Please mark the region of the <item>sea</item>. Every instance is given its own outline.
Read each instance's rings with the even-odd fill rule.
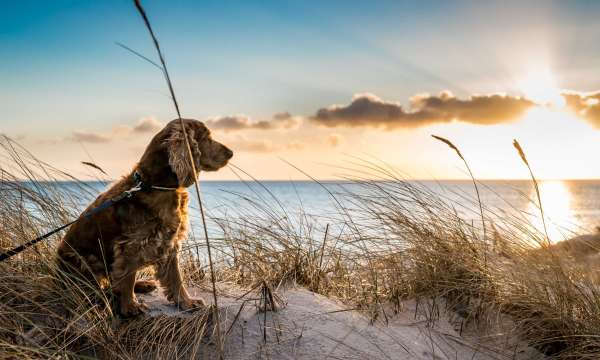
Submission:
[[[367,194],[368,190],[356,182],[346,181],[205,181],[200,183],[201,198],[206,215],[209,235],[215,237],[223,236],[223,228],[218,222],[225,220],[236,222],[260,221],[266,217],[278,216],[296,219],[295,223],[305,226],[310,221],[312,227],[324,228],[329,224],[343,220],[343,209],[352,208],[357,206],[347,199],[348,194]],[[600,180],[545,180],[538,183],[539,197],[532,181],[508,180],[479,181],[477,188],[487,216],[505,212],[518,213],[529,218],[531,223],[542,232],[544,226],[540,216],[539,199],[541,200],[549,236],[554,242],[564,240],[577,234],[594,233],[600,225]],[[479,221],[478,214],[479,209],[474,184],[470,181],[429,181],[407,181],[410,185],[423,189],[458,209],[468,209],[473,211],[462,211],[465,217],[470,217],[473,222]],[[193,188],[190,188],[191,209],[190,216],[193,235],[199,236],[203,230],[197,200]],[[77,206],[82,210],[93,197],[106,189],[109,183],[99,182],[87,182],[85,195],[79,198]],[[72,183],[62,182],[55,185],[67,191],[78,191],[79,187]]]

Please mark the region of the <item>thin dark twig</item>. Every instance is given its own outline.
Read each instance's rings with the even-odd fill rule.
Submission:
[[[99,166],[94,163],[86,161],[81,161],[81,164],[91,167],[95,169],[108,176],[108,174]]]
[[[155,62],[142,54],[119,42],[115,42],[116,45],[126,50],[139,57],[148,62],[156,67],[164,73],[165,69],[160,65]]]
[[[328,234],[329,228],[329,223],[327,223],[324,236],[322,245],[320,251],[319,269],[323,268],[322,267],[322,264],[324,252],[324,250]]]

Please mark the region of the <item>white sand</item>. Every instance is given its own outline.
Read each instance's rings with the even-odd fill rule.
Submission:
[[[249,294],[242,299],[235,300],[244,293],[238,289],[227,288],[219,298],[224,330],[228,329],[245,299],[245,305],[226,340],[224,348],[227,359],[252,359],[257,358],[280,359],[482,359],[543,359],[540,354],[515,340],[510,334],[502,338],[494,337],[495,342],[485,341],[486,337],[459,336],[460,320],[451,321],[452,317],[441,310],[439,319],[432,324],[424,314],[431,309],[431,304],[420,303],[415,316],[416,301],[404,302],[402,311],[395,315],[389,310],[387,325],[382,316],[373,324],[359,312],[347,310],[342,304],[301,288],[293,288],[278,291],[278,296],[285,302],[277,312],[266,311],[266,342],[264,338],[264,325],[265,313],[258,310],[259,303],[257,293]],[[159,292],[138,297],[151,307],[150,315],[165,314],[172,316],[194,316],[176,311]],[[192,295],[201,297],[208,302],[212,299],[211,295],[198,289],[191,289]]]

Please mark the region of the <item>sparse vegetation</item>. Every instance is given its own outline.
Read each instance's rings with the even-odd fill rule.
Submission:
[[[594,359],[600,354],[600,289],[597,277],[586,266],[570,261],[568,256],[551,247],[541,247],[547,237],[517,212],[486,208],[479,212],[479,202],[462,193],[462,206],[418,183],[405,181],[385,166],[366,161],[355,174],[347,179],[352,186],[327,187],[338,210],[326,230],[310,219],[310,214],[292,214],[282,205],[273,207],[262,197],[241,197],[235,205],[244,217],[212,216],[225,235],[220,241],[214,241],[216,276],[220,283],[231,283],[265,296],[263,311],[277,308],[276,293],[281,284],[295,283],[319,294],[335,298],[375,320],[386,321],[409,299],[422,299],[435,306],[446,306],[460,316],[465,324],[484,332],[502,317],[511,318],[516,331],[530,344],[546,354],[561,359]],[[54,262],[55,238],[0,264],[0,358],[98,357],[103,358],[173,358],[200,354],[214,333],[208,313],[198,313],[187,319],[160,317],[145,318],[122,322],[113,316],[109,291],[98,291],[95,286],[60,276]],[[0,249],[5,250],[22,243],[75,217],[77,205],[96,195],[83,181],[57,187],[54,181],[73,180],[70,176],[39,161],[6,137],[2,142],[3,152],[0,185]],[[207,268],[197,260],[203,256],[203,240],[191,238],[182,251],[187,281],[198,286],[208,285]],[[488,236],[485,242],[477,222],[484,213]]]

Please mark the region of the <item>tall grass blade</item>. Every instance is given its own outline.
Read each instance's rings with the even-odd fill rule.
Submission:
[[[535,176],[529,163],[525,153],[519,142],[515,138],[513,141],[513,145],[517,151],[521,159],[528,169],[535,189],[537,198],[542,220],[545,235],[546,239],[546,245],[550,247],[551,241],[548,233],[541,196],[539,189],[538,182]]]
[[[218,346],[219,348],[219,357],[223,359],[223,346],[222,335],[220,327],[219,310],[216,284],[216,280],[211,248],[207,227],[204,210],[199,188],[195,163],[184,123],[181,114],[178,102],[175,94],[166,63],[157,38],[153,30],[150,22],[140,0],[134,0],[134,3],[144,22],[146,27],[149,32],[160,60],[164,74],[175,109],[180,122],[187,152],[194,178],[194,186],[203,225],[205,239],[209,261],[209,265],[211,276],[212,291],[214,304],[214,316],[216,324]]]
[[[451,141],[445,138],[434,135],[430,135],[435,139],[445,144],[455,151],[465,165],[465,166],[468,171],[473,183],[476,192],[477,200],[479,205],[482,224],[483,232],[483,236],[484,246],[486,250],[484,258],[487,265],[487,237],[483,205],[481,200],[479,191],[476,180],[472,172],[468,163],[465,158],[460,151],[458,147],[454,145]]]

